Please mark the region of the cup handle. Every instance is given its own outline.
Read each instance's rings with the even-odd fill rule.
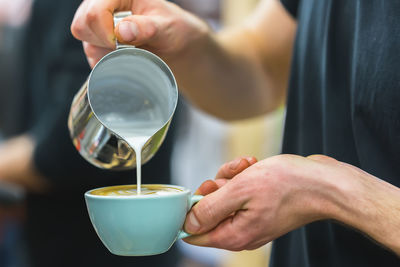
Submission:
[[[201,200],[204,196],[200,195],[193,195],[192,197],[191,195],[190,204],[190,208],[192,208],[192,206]],[[178,235],[177,239],[181,239],[191,236],[191,234],[184,232],[186,231],[181,230]]]
[[[130,11],[121,11],[119,12],[115,12],[113,16],[114,22],[114,27],[123,19],[128,16],[131,16],[132,14],[132,12]],[[117,50],[123,48],[131,47],[135,47],[136,46],[130,45],[122,44],[117,41],[119,40],[116,40],[116,48]]]

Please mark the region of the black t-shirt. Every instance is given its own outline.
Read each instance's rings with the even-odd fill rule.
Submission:
[[[301,155],[324,154],[356,166],[400,188],[400,0],[282,0],[283,5],[297,19],[298,27],[290,81],[284,139],[283,152]],[[276,267],[290,266],[297,267],[313,266],[317,267],[392,266],[400,266],[400,258],[357,231],[331,221],[322,221],[313,223],[292,232],[276,240],[273,247],[271,266]]]

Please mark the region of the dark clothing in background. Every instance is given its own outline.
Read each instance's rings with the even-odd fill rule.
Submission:
[[[86,162],[73,147],[67,127],[67,118],[73,97],[88,76],[90,69],[84,55],[81,43],[73,38],[69,30],[73,16],[82,0],[55,1],[51,0],[36,0],[33,5],[32,16],[29,22],[22,42],[23,64],[19,77],[24,85],[20,88],[22,97],[17,101],[23,117],[21,132],[29,132],[37,142],[34,153],[35,168],[54,185],[54,190],[46,194],[27,194],[27,217],[26,226],[31,264],[32,267],[61,266],[175,266],[179,256],[174,247],[168,252],[162,255],[147,257],[121,257],[112,255],[103,245],[93,229],[88,216],[83,196],[85,191],[97,187],[118,184],[129,184],[136,183],[136,171],[114,172],[99,169]],[[173,129],[171,129],[163,145],[153,159],[142,168],[142,180],[146,183],[170,183],[170,171],[169,162],[171,150],[171,138]]]
[[[2,138],[15,135],[22,133],[24,128],[22,121],[24,115],[18,107],[22,105],[19,100],[23,98],[21,90],[13,90],[21,87],[21,82],[20,78],[21,72],[21,52],[20,47],[22,47],[21,40],[23,32],[23,27],[18,28],[7,25],[0,25],[0,142]]]
[[[281,0],[292,15],[297,18],[298,26],[288,96],[283,152],[306,156],[312,154],[324,154],[356,166],[400,188],[400,1],[396,0],[357,0]],[[323,221],[310,224],[285,235],[274,242],[271,267],[327,267],[382,266],[389,267],[400,266],[400,258],[369,239],[361,233],[331,221]]]

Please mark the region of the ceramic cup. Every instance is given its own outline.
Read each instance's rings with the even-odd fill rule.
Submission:
[[[118,196],[102,195],[96,195],[92,192],[98,189],[91,190],[85,193],[85,199],[89,215],[96,232],[103,243],[111,253],[122,256],[141,256],[161,254],[167,251],[177,239],[188,237],[189,235],[182,230],[186,215],[193,205],[203,197],[198,195],[191,195],[191,191],[183,187],[172,185],[155,185],[156,186],[177,188],[179,191],[169,194],[158,194]],[[150,186],[154,185],[142,185],[142,187]],[[99,189],[106,189],[112,187],[107,187]]]

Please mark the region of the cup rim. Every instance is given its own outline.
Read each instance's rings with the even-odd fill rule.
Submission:
[[[182,192],[177,192],[173,194],[163,195],[136,195],[120,196],[116,196],[94,195],[90,193],[94,191],[101,189],[110,187],[125,186],[131,186],[135,184],[126,184],[124,185],[117,185],[107,186],[91,189],[85,192],[84,196],[89,198],[102,199],[133,199],[164,198],[173,197],[179,195],[187,194],[188,192],[190,195],[191,191],[190,190],[182,186],[175,185],[171,184],[143,184],[140,186],[162,186],[175,187],[182,190]]]

